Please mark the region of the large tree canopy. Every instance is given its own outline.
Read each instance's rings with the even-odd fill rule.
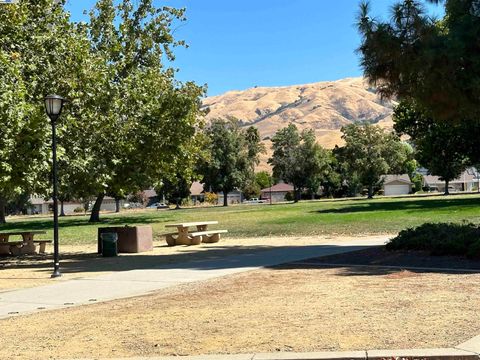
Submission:
[[[405,0],[397,3],[392,7],[392,17],[390,21],[380,21],[371,16],[369,2],[362,3],[358,21],[358,25],[362,38],[362,42],[359,51],[362,57],[361,63],[365,75],[372,84],[376,86],[381,94],[388,97],[395,96],[401,99],[412,99],[436,120],[453,120],[478,119],[480,114],[480,8],[478,0],[461,0],[429,1],[445,4],[445,17],[440,20],[429,17],[420,1]]]
[[[350,176],[368,189],[368,198],[372,198],[374,187],[381,183],[382,175],[391,174],[401,174],[405,172],[405,166],[409,158],[409,148],[399,140],[397,136],[391,133],[385,133],[379,126],[368,124],[351,124],[342,128],[342,137],[345,141],[345,145],[342,149],[341,154],[341,158],[344,163],[346,169]]]
[[[424,112],[419,111],[417,106],[414,104],[403,102],[396,108],[394,113],[395,131],[402,136],[404,134],[409,135],[415,147],[415,157],[421,165],[427,168],[430,174],[439,176],[441,180],[445,181],[445,194],[448,195],[449,191],[448,186],[450,181],[456,179],[466,167],[469,161],[466,146],[471,137],[469,133],[471,130],[469,124],[464,122],[456,123],[449,123],[442,121],[435,121]]]
[[[222,192],[224,196],[224,206],[228,206],[228,193],[235,189],[244,187],[250,180],[254,178],[254,170],[259,160],[259,154],[264,151],[257,129],[251,127],[246,129],[242,129],[238,120],[234,118],[229,118],[225,119],[213,119],[206,130],[206,135],[209,141],[207,148],[207,159],[201,161],[199,168],[199,172],[203,177],[206,189],[217,192]]]
[[[300,200],[302,191],[306,189],[314,196],[317,192],[321,184],[328,161],[328,154],[316,141],[314,130],[305,130],[299,133],[298,129],[294,124],[290,124],[282,129],[278,130],[272,139],[272,144],[273,152],[272,157],[267,161],[272,165],[273,171],[273,176],[277,179],[294,185],[295,201]]]
[[[190,82],[181,83],[176,80],[174,69],[163,67],[162,59],[174,60],[172,48],[183,43],[174,39],[172,35],[172,23],[184,20],[183,11],[171,8],[156,8],[150,0],[142,0],[135,6],[128,0],[120,1],[116,6],[113,0],[99,0],[90,14],[90,21],[87,26],[90,43],[90,52],[96,66],[97,78],[92,82],[91,101],[84,105],[83,118],[69,127],[67,153],[72,165],[66,172],[71,178],[82,179],[81,184],[77,181],[75,187],[80,195],[85,193],[96,197],[90,221],[98,221],[100,207],[105,194],[118,198],[147,187],[157,185],[169,177],[174,178],[179,171],[190,171],[196,159],[198,144],[196,133],[201,117],[199,108],[204,89]]]
[[[82,85],[78,77],[78,70],[87,65],[83,63],[85,59],[84,54],[88,52],[85,33],[80,26],[71,23],[62,3],[49,0],[27,0],[14,4],[0,5],[0,110],[1,124],[0,137],[2,141],[0,179],[0,222],[4,222],[4,201],[18,194],[45,193],[49,183],[50,135],[50,128],[43,106],[43,97],[50,93],[58,93],[70,98],[74,98]],[[59,133],[62,133],[63,122],[61,120]],[[61,147],[58,153],[62,154]]]

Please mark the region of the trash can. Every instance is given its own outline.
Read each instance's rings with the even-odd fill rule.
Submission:
[[[117,233],[110,232],[112,233],[103,233],[101,234],[102,244],[102,254],[104,257],[108,257],[117,256],[118,252],[117,243],[118,237]]]

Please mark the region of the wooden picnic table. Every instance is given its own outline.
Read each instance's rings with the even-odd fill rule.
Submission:
[[[189,227],[196,227],[197,232],[206,232],[209,225],[213,225],[218,224],[218,221],[201,221],[197,222],[188,222],[182,223],[170,224],[164,225],[168,228],[172,227],[177,228],[178,234],[166,234],[168,243],[168,240],[173,241],[176,245],[180,244],[187,245],[192,245],[192,239],[189,232]],[[173,239],[173,235],[177,235],[177,239]]]
[[[18,231],[16,232],[0,232],[0,254],[8,254],[12,253],[13,255],[28,254],[36,254],[36,249],[34,236],[40,234],[46,234],[46,231]],[[9,241],[11,236],[22,236],[22,241]],[[43,247],[41,244],[39,248],[44,250],[45,246],[43,242]],[[45,242],[51,242],[46,240]]]

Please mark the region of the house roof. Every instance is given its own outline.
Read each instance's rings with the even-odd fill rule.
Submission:
[[[156,191],[153,189],[147,189],[149,190],[144,190],[143,192],[146,197],[151,198],[156,197],[157,195]]]
[[[408,174],[395,175],[389,174],[390,175],[385,175],[383,178],[384,185],[388,185],[389,183],[397,181],[397,182],[401,182],[409,184],[413,184],[410,180]]]
[[[467,183],[476,182],[478,181],[473,174],[470,174],[466,171],[464,171],[458,178],[451,181],[450,180],[450,184],[459,183]],[[430,185],[439,184],[443,184],[446,182],[442,180],[441,181],[439,176],[431,175],[425,175],[423,176],[425,184]]]
[[[201,195],[204,191],[204,184],[203,184],[199,182],[193,182],[190,188],[190,194],[193,196],[197,196]]]
[[[261,190],[261,192],[289,192],[294,190],[294,188],[292,185],[284,183],[278,183],[280,184],[273,185],[271,188],[269,187]]]
[[[41,205],[45,203],[46,203],[45,199],[40,197],[31,197],[30,200],[31,204],[34,205]]]

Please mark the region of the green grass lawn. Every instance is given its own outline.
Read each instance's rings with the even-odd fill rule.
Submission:
[[[252,237],[292,235],[307,235],[370,234],[395,233],[403,229],[429,222],[460,222],[464,221],[480,223],[480,195],[456,195],[447,197],[439,196],[420,198],[383,199],[365,200],[333,200],[301,202],[297,204],[261,205],[239,205],[226,208],[217,207],[177,210],[155,210],[102,215],[103,221],[99,224],[89,224],[87,216],[69,216],[60,219],[60,240],[64,244],[96,243],[97,228],[101,226],[114,226],[148,224],[153,227],[155,238],[160,238],[161,234],[167,232],[164,225],[173,222],[209,220],[218,220],[219,224],[215,228],[228,229],[230,237]],[[29,230],[46,230],[47,234],[38,238],[52,239],[52,218],[26,218],[9,219],[7,224],[0,227],[0,231]]]

